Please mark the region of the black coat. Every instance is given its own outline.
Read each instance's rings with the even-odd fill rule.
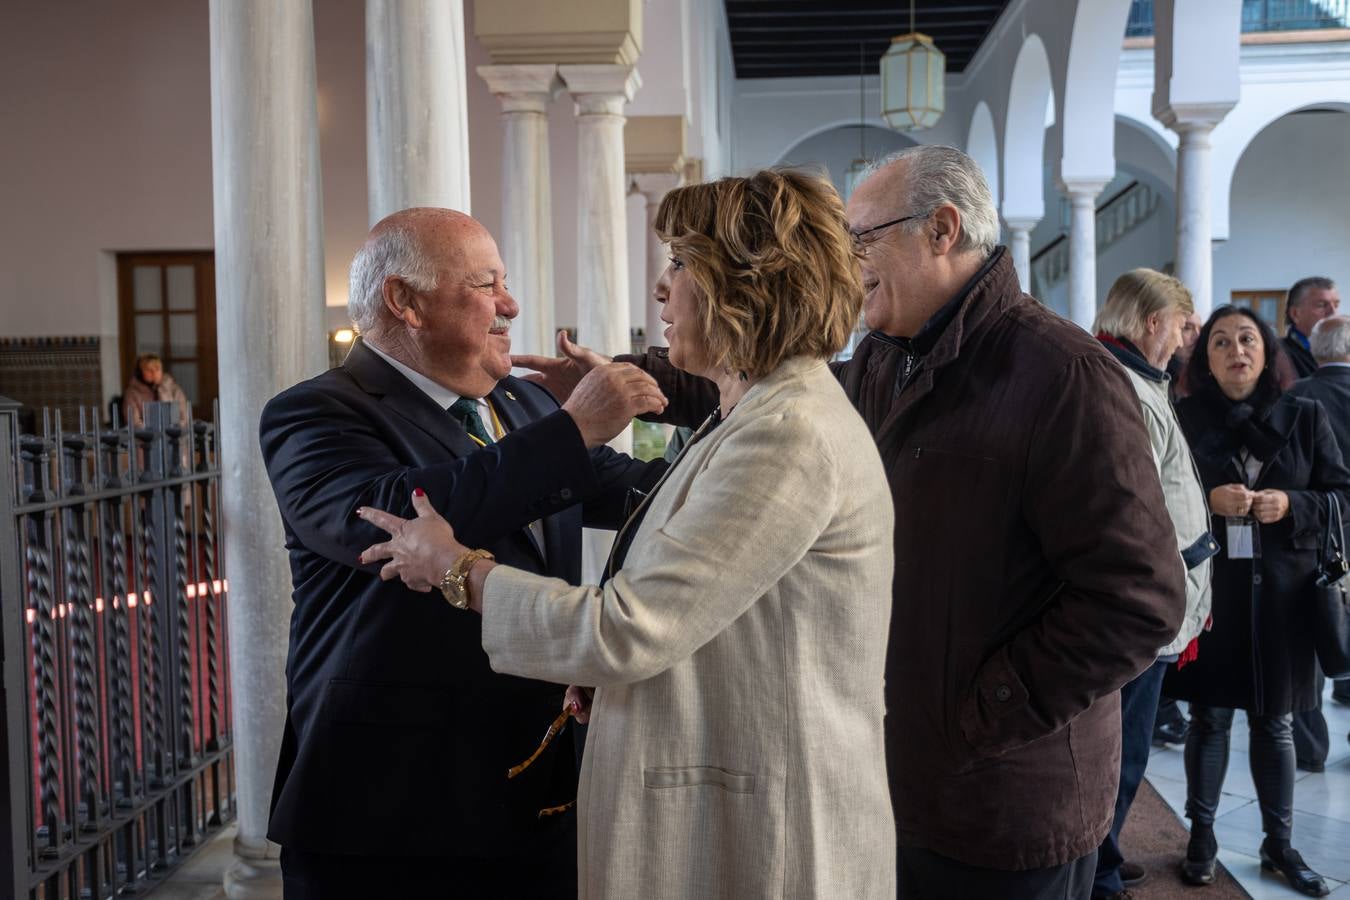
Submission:
[[[1229,559],[1226,519],[1214,515],[1212,530],[1224,549],[1214,560],[1212,628],[1199,636],[1198,660],[1167,673],[1164,691],[1168,696],[1212,706],[1243,709],[1260,715],[1278,715],[1315,707],[1315,657],[1312,642],[1312,591],[1326,513],[1325,491],[1341,492],[1343,505],[1350,496],[1350,479],[1324,409],[1317,402],[1284,394],[1271,406],[1264,420],[1279,437],[1279,450],[1263,464],[1254,489],[1283,489],[1290,499],[1290,515],[1278,522],[1259,526],[1260,560]],[[1220,485],[1245,482],[1234,455],[1221,447],[1227,432],[1222,409],[1209,398],[1197,394],[1180,401],[1177,411],[1207,492]]]
[[[1287,334],[1281,341],[1283,348],[1293,367],[1298,378],[1305,378],[1313,374],[1317,370],[1318,365],[1310,350],[1303,345],[1293,334]]]
[[[1289,394],[1319,401],[1327,412],[1331,427],[1344,457],[1350,458],[1350,366],[1322,366],[1309,377],[1299,380],[1288,389]]]
[[[531,754],[562,703],[563,687],[492,672],[480,642],[480,617],[451,608],[438,592],[420,593],[378,578],[379,565],[357,567],[357,554],[385,536],[352,514],[363,504],[411,517],[410,492],[420,486],[467,546],[488,548],[504,564],[579,582],[582,523],[614,528],[630,485],[649,486],[666,464],[644,465],[604,448],[587,452],[574,422],[541,387],[509,376],[488,396],[509,434],[480,450],[451,415],[359,341],[342,366],[289,389],[268,402],[261,419],[261,448],[285,526],[294,588],[287,675],[287,715],[267,837],[285,846],[332,854],[517,856],[539,863],[538,845],[556,846],[557,819],[539,821],[538,809],[575,799],[575,762],[569,728],[524,775],[508,782],[505,772]],[[543,521],[543,556],[526,526],[537,518]]]

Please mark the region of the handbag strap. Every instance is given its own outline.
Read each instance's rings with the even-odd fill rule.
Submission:
[[[1327,525],[1322,548],[1322,561],[1330,560],[1336,557],[1344,547],[1344,535],[1342,513],[1338,495],[1333,492],[1325,492],[1328,506]]]

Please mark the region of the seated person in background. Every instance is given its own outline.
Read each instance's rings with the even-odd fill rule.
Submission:
[[[190,422],[192,414],[191,404],[183,391],[171,375],[164,371],[162,360],[156,353],[142,353],[136,360],[134,373],[123,394],[122,402],[124,421],[139,426],[145,423],[144,404],[155,402],[172,402],[178,404],[178,417],[180,424],[186,427]]]

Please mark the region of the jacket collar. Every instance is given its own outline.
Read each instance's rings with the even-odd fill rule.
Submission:
[[[955,309],[935,340],[929,353],[923,356],[908,385],[891,407],[875,433],[884,458],[889,458],[901,439],[900,424],[903,416],[933,390],[937,371],[957,359],[965,342],[1022,296],[1015,271],[1005,247],[1000,246],[962,290],[947,306]]]
[[[1344,365],[1321,365],[1313,374],[1311,377],[1330,380],[1350,380],[1350,366]]]
[[[1160,383],[1168,381],[1170,377],[1166,371],[1154,367],[1144,357],[1136,345],[1127,339],[1100,332],[1096,337],[1112,355],[1128,369],[1153,382]]]
[[[1022,293],[1007,248],[999,245],[977,272],[963,287],[920,331],[915,341],[927,340],[930,344],[923,361],[930,370],[946,365],[958,357],[962,343],[982,325],[992,312],[1003,308]],[[929,336],[931,329],[936,329],[936,333]]]
[[[817,370],[825,370],[827,365],[825,360],[804,356],[797,356],[786,359],[774,370],[766,375],[749,388],[729,415],[733,415],[765,404],[786,385],[801,378],[808,377]]]
[[[469,455],[478,447],[464,430],[445,409],[440,408],[428,395],[365,345],[363,339],[357,338],[343,363],[343,368],[361,389],[373,396],[379,397],[385,405],[410,423],[433,437],[457,457]]]

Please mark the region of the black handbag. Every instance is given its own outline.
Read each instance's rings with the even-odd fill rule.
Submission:
[[[1313,627],[1315,649],[1319,664],[1327,677],[1337,679],[1350,676],[1350,595],[1346,592],[1350,584],[1350,565],[1344,555],[1345,542],[1340,503],[1336,494],[1327,492],[1327,525],[1323,539],[1315,578]]]

